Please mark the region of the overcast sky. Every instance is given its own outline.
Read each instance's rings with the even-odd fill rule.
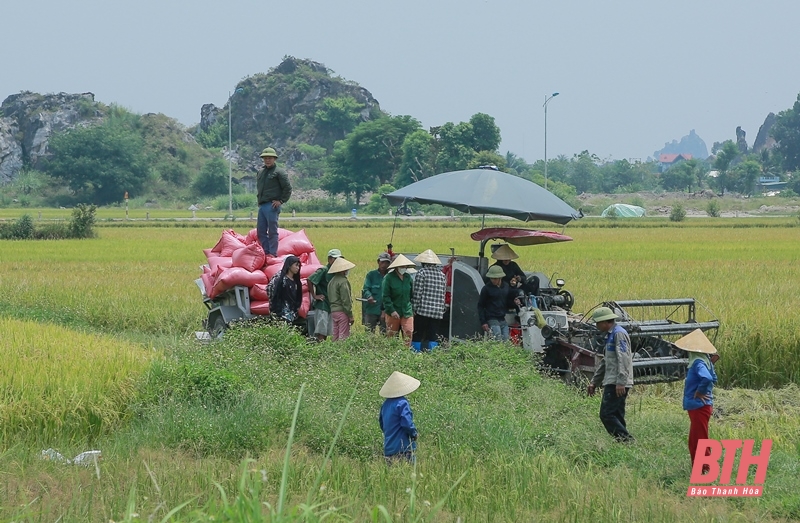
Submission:
[[[296,0],[281,2],[246,0],[40,0],[36,2],[0,0],[4,49],[0,70],[0,98],[25,90],[42,93],[91,91],[103,103],[116,103],[138,113],[161,112],[189,126],[198,122],[202,103],[226,104],[228,93],[239,80],[278,65],[285,54],[322,62],[337,74],[368,89],[388,113],[413,115],[426,127],[463,121],[479,111],[493,115],[502,132],[501,154],[509,150],[531,161],[544,157],[544,96],[557,91],[561,94],[547,105],[547,157],[589,150],[602,158],[647,158],[668,141],[679,139],[694,128],[710,149],[713,142],[735,138],[735,127],[741,124],[751,145],[767,113],[790,109],[800,91],[799,2],[793,0],[750,2],[739,0],[548,0]]]

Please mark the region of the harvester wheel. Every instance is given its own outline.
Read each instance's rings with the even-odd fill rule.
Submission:
[[[223,333],[226,328],[226,324],[223,317],[220,314],[215,320],[210,332],[211,337],[215,339],[221,337]]]
[[[559,295],[564,297],[564,303],[562,307],[567,310],[571,310],[575,302],[573,294],[567,290],[563,289],[557,291]]]

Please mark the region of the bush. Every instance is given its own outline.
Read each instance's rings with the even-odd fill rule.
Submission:
[[[239,210],[246,209],[257,210],[257,196],[252,193],[241,193],[239,194],[233,194],[231,204],[233,210]],[[218,197],[214,200],[213,207],[219,211],[228,211],[229,199],[227,195]]]
[[[284,212],[295,210],[298,212],[315,213],[349,213],[353,206],[347,201],[335,199],[333,196],[328,198],[314,198],[306,200],[291,200],[284,205],[285,209]]]
[[[707,214],[711,217],[716,217],[714,218],[720,217],[720,207],[718,202],[712,199],[706,206],[706,210]]]
[[[69,229],[70,238],[90,238],[94,237],[93,226],[95,222],[95,215],[97,207],[94,205],[89,205],[80,203],[73,209]]]
[[[679,222],[683,221],[686,217],[686,212],[682,204],[678,204],[680,203],[674,205],[671,212],[669,217],[670,221],[675,222]]]
[[[0,239],[19,240],[30,239],[34,238],[35,229],[32,217],[26,213],[16,221],[10,224],[3,224],[0,228]]]

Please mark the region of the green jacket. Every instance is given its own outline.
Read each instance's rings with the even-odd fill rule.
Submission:
[[[387,315],[397,312],[401,317],[408,318],[413,316],[413,311],[411,303],[412,289],[413,284],[410,274],[405,274],[402,280],[393,269],[384,277],[382,285],[382,300],[385,311]]]
[[[276,200],[286,203],[291,198],[292,188],[287,173],[282,169],[275,165],[268,169],[265,167],[258,171],[257,178],[257,186],[258,204],[261,205]]]
[[[346,276],[342,273],[338,273],[333,275],[328,285],[328,296],[331,312],[345,312],[349,318],[353,319],[352,302],[352,292],[350,283]]]
[[[308,277],[308,281],[314,285],[314,294],[324,295],[323,300],[313,300],[312,307],[316,310],[331,312],[331,310],[328,298],[328,284],[332,276],[328,274],[329,265],[318,269],[310,276]]]
[[[362,298],[367,299],[371,297],[375,299],[375,304],[370,304],[367,302],[363,302],[363,310],[365,314],[376,315],[380,315],[382,304],[382,284],[384,277],[377,268],[367,273],[362,290]]]

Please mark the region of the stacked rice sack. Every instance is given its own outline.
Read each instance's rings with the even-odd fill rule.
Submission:
[[[303,301],[298,314],[305,319],[310,308],[307,278],[323,265],[319,262],[313,245],[303,229],[296,233],[279,227],[279,244],[277,257],[267,259],[257,237],[257,229],[252,229],[245,237],[232,230],[224,230],[220,239],[213,248],[203,250],[209,262],[203,266],[202,279],[207,297],[213,299],[237,285],[249,287],[250,303],[250,313],[257,315],[269,315],[269,304],[266,288],[270,279],[282,269],[285,259],[292,254],[301,260],[301,275]]]

